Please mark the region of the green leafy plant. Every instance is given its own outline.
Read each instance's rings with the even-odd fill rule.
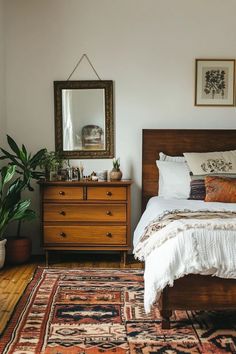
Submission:
[[[35,218],[35,212],[29,208],[30,204],[30,199],[21,200],[21,193],[26,187],[25,181],[19,178],[15,179],[12,183],[13,176],[14,178],[16,171],[16,165],[9,165],[5,166],[1,169],[0,192],[0,240],[4,239],[4,234],[6,229],[10,222],[16,221],[31,220]]]
[[[113,168],[117,170],[121,169],[120,168],[120,158],[116,158],[118,159],[113,159]]]
[[[46,149],[41,160],[40,165],[41,168],[44,168],[47,179],[49,177],[50,171],[56,171],[57,169],[62,167],[63,163],[64,160],[61,158],[59,153],[53,151],[49,152]]]
[[[8,160],[8,166],[3,167],[1,171],[4,171],[8,167],[14,166],[14,174],[17,173],[18,177],[16,180],[16,186],[13,181],[13,185],[11,188],[17,194],[17,198],[15,202],[19,203],[21,199],[21,192],[26,189],[30,191],[34,190],[31,184],[31,180],[38,180],[46,174],[37,168],[40,168],[41,162],[46,152],[46,149],[41,149],[33,155],[28,152],[24,144],[23,143],[21,149],[16,143],[13,138],[7,135],[8,144],[11,150],[9,153],[5,148],[0,148],[0,151],[4,154],[0,156],[0,160]],[[20,237],[21,227],[21,222],[24,218],[21,217],[13,220],[18,220],[17,237]],[[26,204],[29,203],[30,205],[30,200],[28,200]],[[0,215],[0,223],[2,219]],[[11,201],[14,202],[14,200]]]
[[[32,191],[33,189],[31,185],[31,179],[38,180],[44,176],[44,172],[36,169],[40,166],[46,152],[46,149],[41,149],[32,156],[32,154],[27,152],[25,145],[23,143],[21,148],[17,145],[13,138],[7,135],[7,140],[10,148],[13,151],[9,152],[4,149],[5,148],[0,148],[3,154],[0,158],[2,160],[7,159],[9,160],[8,165],[16,165],[16,172],[21,175],[22,179],[29,190]]]

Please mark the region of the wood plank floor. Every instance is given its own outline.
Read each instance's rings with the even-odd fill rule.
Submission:
[[[35,271],[38,266],[45,266],[45,261],[43,257],[35,257],[28,263],[23,265],[13,266],[6,266],[0,270],[0,333],[2,333],[13,312],[16,305],[30,280],[31,280]],[[82,268],[96,267],[105,268],[118,268],[123,266],[120,262],[120,257],[116,254],[66,254],[60,255],[56,253],[50,256],[49,261],[50,267]],[[142,268],[143,264],[134,260],[132,256],[129,256],[127,261],[126,268]]]

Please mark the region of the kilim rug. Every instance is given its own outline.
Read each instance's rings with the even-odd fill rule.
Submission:
[[[171,330],[162,330],[158,310],[154,310],[150,316],[145,315],[143,308],[143,274],[141,270],[123,269],[87,269],[75,270],[55,268],[47,269],[38,269],[35,275],[18,304],[11,320],[3,335],[0,339],[0,353],[29,354],[33,353],[54,354],[144,354],[164,353],[169,354],[202,353],[236,353],[236,313],[204,312],[188,312],[178,311],[173,315]]]

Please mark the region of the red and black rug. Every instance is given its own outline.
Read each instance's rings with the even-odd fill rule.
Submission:
[[[149,354],[162,353],[169,354],[202,353],[236,353],[236,313],[204,312],[190,312],[176,311],[172,320],[172,330],[162,330],[158,310],[154,309],[151,316],[145,315],[143,308],[143,272],[139,270],[124,269],[91,269],[73,270],[56,268],[48,269],[38,269],[34,277],[21,299],[8,326],[0,339],[0,353],[29,354],[33,353],[54,354]]]

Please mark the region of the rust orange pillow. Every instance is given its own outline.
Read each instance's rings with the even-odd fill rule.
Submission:
[[[205,201],[208,202],[219,202],[232,203],[236,203],[236,178],[228,178],[212,176],[206,176],[205,179],[206,194]]]

